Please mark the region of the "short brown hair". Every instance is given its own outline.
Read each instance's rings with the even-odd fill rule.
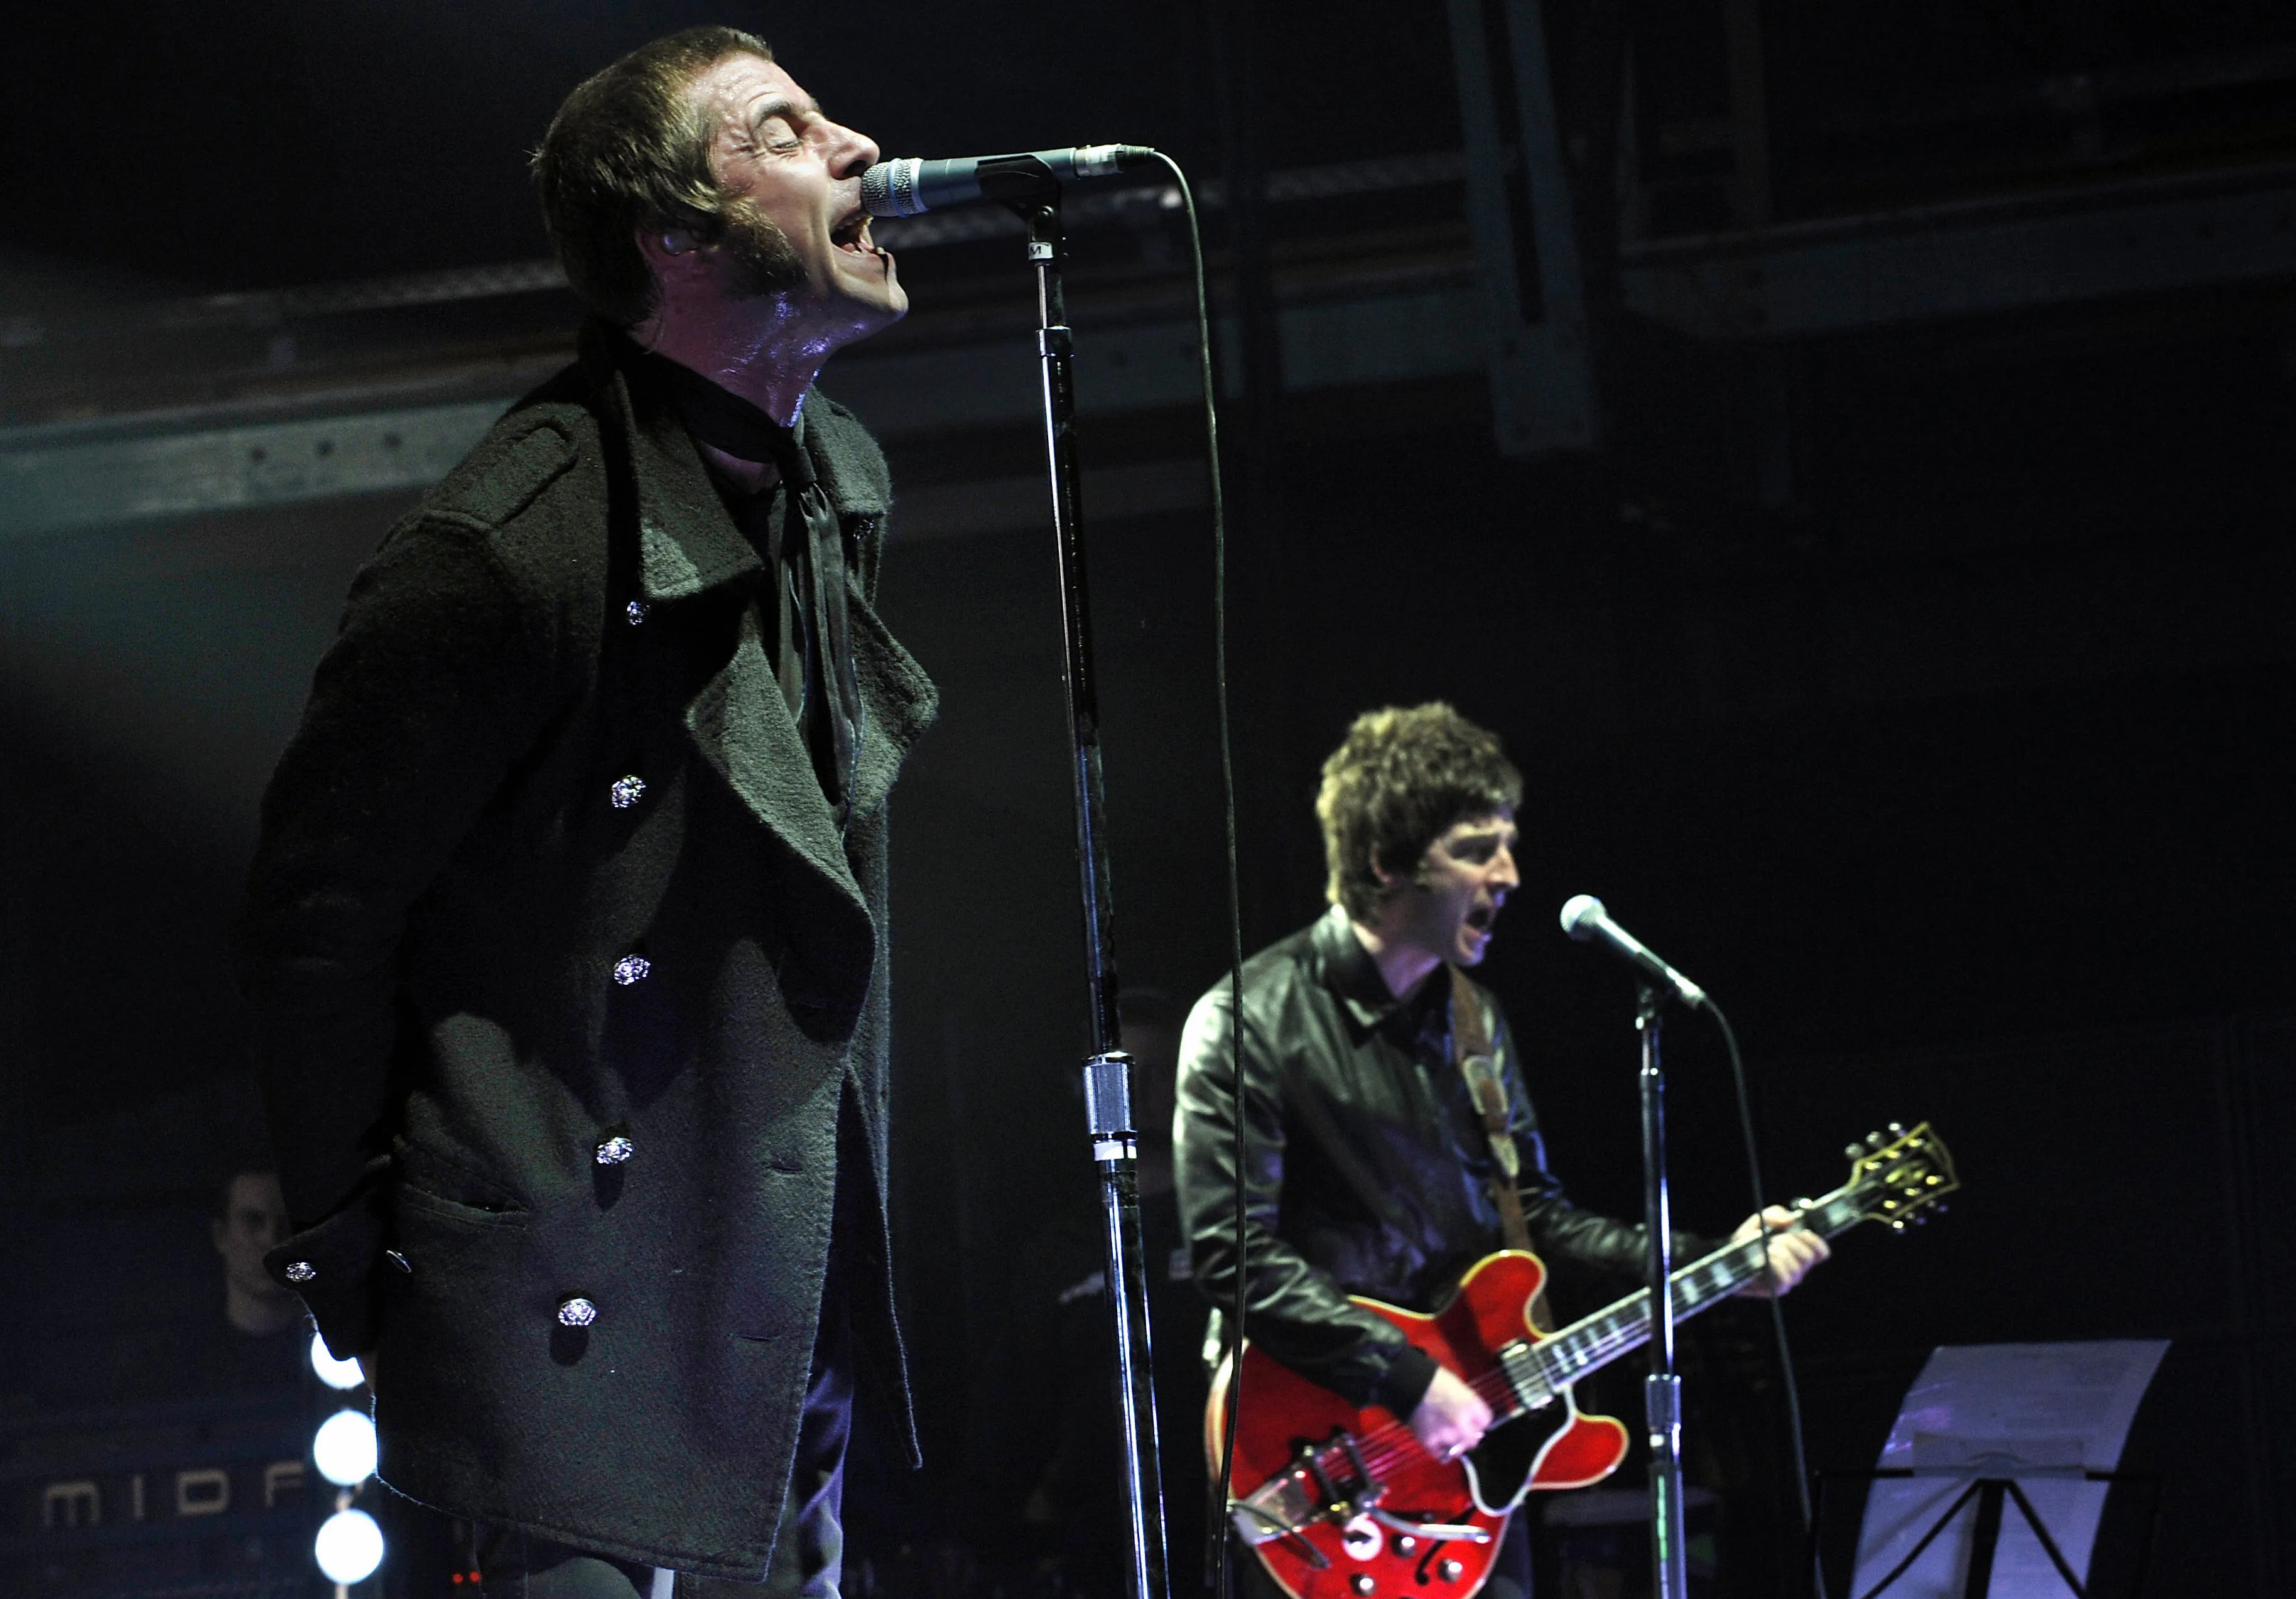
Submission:
[[[718,243],[724,234],[726,200],[708,158],[716,129],[688,92],[694,78],[729,55],[747,53],[772,62],[771,46],[752,34],[731,28],[705,26],[685,29],[643,45],[578,86],[558,110],[531,161],[548,231],[572,288],[594,311],[625,328],[643,319],[656,304],[658,286],[635,237],[642,230],[685,228],[700,246]]]
[[[1411,873],[1431,844],[1455,824],[1520,804],[1522,780],[1494,734],[1470,722],[1447,703],[1438,701],[1410,708],[1388,707],[1360,715],[1324,766],[1315,808],[1324,834],[1328,872],[1326,895],[1354,920],[1369,922],[1390,890],[1374,867],[1398,877]]]

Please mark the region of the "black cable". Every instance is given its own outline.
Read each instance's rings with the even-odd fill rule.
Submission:
[[[1759,1220],[1767,1191],[1761,1170],[1746,1072],[1738,1042],[1726,1014],[1709,997],[1703,1007],[1713,1016],[1726,1043],[1730,1061],[1759,1237],[1764,1242],[1764,1274],[1772,1290],[1767,1302],[1782,1370],[1789,1422],[1791,1450],[1804,1546],[1809,1553],[1812,1583],[1817,1599],[1828,1599],[1813,1537],[1813,1516],[1798,1381],[1775,1274],[1768,1259],[1767,1229]]]
[[[1160,152],[1156,157],[1170,171],[1182,199],[1190,234],[1214,541],[1215,681],[1221,769],[1230,940],[1231,1064],[1234,1098],[1234,1292],[1224,1337],[1228,1380],[1218,1472],[1208,1503],[1213,1513],[1206,1541],[1207,1580],[1222,1599],[1229,1599],[1232,1574],[1227,1554],[1232,1522],[1226,1513],[1232,1482],[1236,1428],[1242,1400],[1241,1350],[1248,1277],[1245,1115],[1242,1050],[1242,1014],[1241,971],[1242,955],[1237,816],[1229,698],[1226,607],[1227,562],[1222,463],[1219,445],[1216,379],[1203,249],[1195,201],[1185,175],[1175,160]]]

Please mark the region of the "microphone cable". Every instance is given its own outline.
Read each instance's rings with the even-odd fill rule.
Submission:
[[[1187,177],[1178,163],[1160,150],[1154,156],[1168,171],[1180,196],[1188,226],[1196,314],[1199,363],[1206,435],[1214,552],[1213,597],[1215,686],[1221,776],[1229,933],[1230,1060],[1233,1097],[1234,1289],[1222,1337],[1228,1380],[1218,1470],[1206,1498],[1211,1515],[1203,1552],[1207,1586],[1221,1599],[1231,1599],[1232,1563],[1228,1557],[1232,1521],[1229,1513],[1237,1423],[1242,1398],[1241,1359],[1248,1279],[1245,1093],[1242,1069],[1242,953],[1237,813],[1229,687],[1226,528],[1214,358],[1203,245],[1196,201]]]
[[[1801,1529],[1816,1599],[1828,1599],[1816,1534],[1798,1380],[1779,1293],[1767,1252],[1767,1231],[1759,1219],[1767,1201],[1746,1072],[1738,1040],[1724,1012],[1709,996],[1702,1006],[1712,1015],[1724,1038],[1729,1057],[1742,1134],[1759,1230],[1757,1237],[1764,1243],[1764,1275],[1772,1289],[1767,1300],[1774,1339],[1780,1361],[1789,1427],[1789,1442]]]

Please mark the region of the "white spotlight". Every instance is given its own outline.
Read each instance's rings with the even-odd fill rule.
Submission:
[[[348,1390],[357,1387],[365,1380],[357,1360],[336,1360],[328,1350],[323,1337],[315,1332],[311,1344],[310,1363],[315,1372],[324,1383],[337,1390]]]
[[[323,1523],[315,1539],[314,1553],[320,1570],[330,1581],[344,1585],[359,1583],[373,1574],[381,1564],[384,1550],[384,1538],[377,1522],[365,1512],[354,1509],[338,1510]]]
[[[367,1415],[351,1409],[337,1412],[319,1427],[313,1442],[313,1456],[321,1473],[330,1481],[346,1487],[357,1486],[374,1472],[377,1463],[377,1444],[374,1428]]]

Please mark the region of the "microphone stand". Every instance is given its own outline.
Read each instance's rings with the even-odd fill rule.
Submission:
[[[1661,995],[1649,981],[1638,982],[1636,1027],[1641,1048],[1640,1087],[1650,1295],[1649,1374],[1645,1381],[1645,1413],[1650,1454],[1651,1525],[1657,1599],[1688,1599],[1681,1461],[1680,1382],[1675,1369],[1675,1310],[1671,1292],[1670,1211],[1666,1163]]]
[[[983,193],[1014,210],[1027,226],[1027,251],[1037,275],[1044,409],[1063,622],[1064,658],[1093,1053],[1082,1063],[1087,1127],[1100,1177],[1108,1293],[1114,1342],[1115,1398],[1122,1427],[1132,1562],[1130,1599],[1167,1599],[1166,1547],[1144,1258],[1128,1079],[1131,1058],[1121,1050],[1110,863],[1088,594],[1073,425],[1072,342],[1065,315],[1061,189],[1056,179],[1010,169],[982,172]]]

